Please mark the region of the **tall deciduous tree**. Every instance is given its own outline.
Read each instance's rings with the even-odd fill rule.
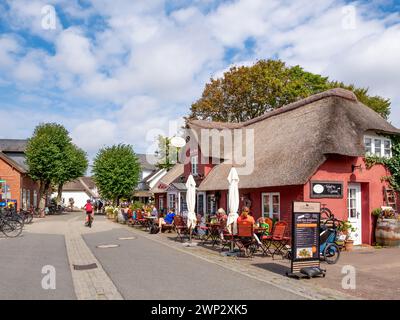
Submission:
[[[39,208],[43,209],[45,205],[45,196],[47,192],[57,176],[59,175],[60,168],[65,160],[65,151],[71,143],[71,138],[70,138],[67,130],[61,125],[53,123],[47,123],[45,124],[41,124],[36,127],[33,135],[28,141],[26,153],[27,163],[29,170],[29,174],[32,179],[39,182],[40,186],[39,193]]]
[[[106,199],[111,200],[118,204],[121,198],[131,198],[135,189],[139,182],[141,170],[139,161],[134,152],[132,146],[120,144],[101,149],[95,157],[93,165],[94,180],[102,197]]]
[[[67,182],[72,181],[82,176],[86,173],[88,166],[88,162],[86,153],[81,149],[74,144],[70,142],[66,147],[63,152],[64,156],[58,164],[57,167],[58,168],[56,176],[53,180],[55,185],[58,191],[57,200],[58,204],[61,200],[63,187]]]
[[[260,60],[252,66],[233,67],[220,78],[211,80],[206,85],[201,98],[192,104],[190,114],[186,119],[209,119],[214,121],[233,122],[242,122],[256,117],[302,98],[336,87],[341,87],[353,91],[359,100],[386,118],[390,113],[390,101],[381,97],[368,95],[368,89],[362,88],[357,88],[353,85],[346,85],[340,82],[332,82],[326,77],[305,71],[299,66],[289,67],[283,62],[279,60]]]
[[[166,169],[167,171],[173,167],[176,164],[177,160],[177,148],[171,144],[171,138],[165,137],[159,134],[158,139],[158,149],[156,152],[156,156],[159,160],[157,164],[156,163],[157,168],[162,169]]]

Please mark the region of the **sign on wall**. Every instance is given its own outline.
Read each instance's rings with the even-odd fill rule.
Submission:
[[[320,252],[319,248],[320,244],[319,232],[320,224],[320,214],[321,204],[314,202],[293,202],[292,225],[292,239],[291,270],[292,274],[297,273],[304,267],[320,267]]]
[[[333,181],[311,181],[311,188],[310,197],[313,198],[343,198],[343,182]]]

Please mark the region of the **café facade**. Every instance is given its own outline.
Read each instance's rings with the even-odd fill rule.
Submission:
[[[239,178],[240,207],[244,205],[249,206],[254,217],[268,217],[287,221],[290,225],[293,201],[310,201],[319,202],[330,209],[338,219],[350,221],[356,229],[354,236],[355,244],[371,244],[373,240],[373,220],[371,214],[373,209],[386,205],[384,193],[391,188],[385,178],[391,174],[380,164],[367,168],[365,161],[366,154],[388,157],[392,157],[391,136],[400,134],[400,130],[396,128],[371,109],[359,102],[352,92],[341,89],[333,89],[306,98],[251,120],[240,123],[226,123],[203,120],[193,120],[189,122],[190,133],[184,154],[186,160],[170,174],[169,181],[159,184],[162,188],[156,197],[156,202],[159,207],[160,199],[165,203],[175,204],[172,194],[182,195],[183,190],[172,190],[172,182],[184,182],[191,173],[197,182],[197,214],[214,214],[220,206],[228,211],[228,173],[233,166],[239,170]],[[244,154],[251,143],[253,147],[250,166],[251,170],[242,170],[247,164],[238,164],[233,156],[234,152],[227,152],[225,139],[234,141],[233,148],[240,146]],[[220,139],[211,140],[208,135],[203,133],[208,131],[220,134]],[[232,138],[238,130],[242,132],[241,140],[237,141]],[[216,143],[225,144],[219,148],[204,145]],[[245,137],[249,131],[253,141]],[[399,203],[397,194],[397,208]]]

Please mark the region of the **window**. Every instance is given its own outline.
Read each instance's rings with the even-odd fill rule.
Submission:
[[[37,199],[38,201],[37,196],[38,198],[37,192],[35,189],[33,192],[33,207],[36,208],[37,208]]]
[[[384,140],[384,156],[386,157],[390,157],[392,156],[391,145],[391,141],[389,140]]]
[[[197,213],[204,215],[204,210],[205,194],[203,193],[198,193],[197,196]]]
[[[278,193],[263,193],[262,196],[262,209],[263,217],[266,217],[280,219],[280,194]]]
[[[391,157],[392,155],[391,147],[392,147],[390,139],[377,137],[367,136],[365,138],[364,136],[364,141],[365,151],[367,155],[375,155],[379,157]]]
[[[217,209],[216,208],[216,200],[215,195],[211,194],[209,195],[207,195],[207,211],[208,215],[212,215],[216,214]]]
[[[168,194],[168,205],[169,209],[175,209],[176,211],[176,195],[174,194]]]
[[[27,209],[29,209],[31,205],[31,191],[29,190],[27,190]]]
[[[164,198],[160,197],[159,200],[159,209],[160,211],[164,209]]]
[[[196,176],[197,174],[198,176],[198,156],[195,156],[191,158],[191,163],[192,175]]]
[[[372,154],[372,139],[367,137],[365,137],[364,141],[365,149],[365,153],[368,155]]]

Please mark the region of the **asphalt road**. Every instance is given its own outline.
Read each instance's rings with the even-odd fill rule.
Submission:
[[[139,236],[133,240],[117,240],[121,237],[133,237],[131,232],[121,229],[83,235],[85,241],[125,299],[163,300],[167,299],[180,300],[194,300],[198,299],[217,300],[232,299],[236,300],[273,299],[304,299],[299,296],[263,282],[229,270],[214,264],[157,243]],[[118,244],[120,247],[102,249],[95,247],[102,244]]]
[[[69,267],[64,237],[63,235],[36,234],[23,232],[22,236],[17,238],[4,238],[3,234],[0,237],[0,299],[32,300],[47,299],[45,300],[60,299],[76,299],[73,286],[71,274]],[[47,265],[54,266],[56,273],[55,290],[46,290],[42,288],[42,280],[45,274],[42,274],[42,268]]]

